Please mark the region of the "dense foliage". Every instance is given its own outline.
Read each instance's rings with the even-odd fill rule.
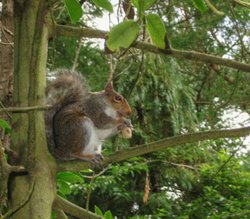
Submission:
[[[163,138],[193,132],[237,126],[250,125],[250,77],[247,73],[213,64],[173,58],[169,56],[150,53],[143,50],[128,48],[135,40],[149,42],[161,49],[171,48],[189,51],[193,50],[206,54],[211,54],[245,63],[250,63],[250,41],[249,34],[250,24],[249,1],[191,0],[184,1],[136,0],[110,1],[106,0],[65,0],[56,2],[53,6],[53,22],[63,25],[72,25],[76,27],[96,26],[95,19],[101,18],[106,14],[116,15],[119,24],[112,28],[105,43],[103,41],[69,37],[55,36],[50,39],[47,67],[48,73],[59,68],[65,68],[75,70],[83,74],[91,91],[102,90],[108,80],[112,76],[115,88],[127,98],[133,110],[132,122],[135,128],[132,140],[125,140],[116,136],[104,144],[104,155],[127,148],[159,140]],[[59,195],[106,218],[121,218],[142,219],[151,218],[190,219],[210,218],[214,219],[237,218],[245,219],[250,218],[250,165],[249,139],[230,139],[210,140],[168,148],[164,150],[139,157],[135,157],[120,163],[110,165],[103,169],[85,170],[77,173],[69,172],[61,172],[57,174],[57,187]],[[0,125],[8,135],[11,131],[9,124],[0,118]]]
[[[89,209],[104,212],[109,210],[118,218],[177,218],[181,219],[192,218],[250,218],[250,188],[249,153],[241,153],[246,143],[241,139],[231,141],[227,140],[201,142],[201,143],[184,145],[141,157],[135,158],[119,164],[109,166],[99,174],[99,172],[64,173],[58,174],[57,182],[59,194],[66,197],[76,203]],[[153,141],[165,137],[196,130],[207,130],[211,128],[227,127],[227,122],[222,119],[226,109],[237,109],[240,113],[244,111],[249,113],[249,76],[242,72],[218,66],[163,57],[133,50],[127,51],[121,50],[118,54],[106,55],[94,42],[77,39],[63,38],[59,37],[53,39],[51,43],[48,69],[54,69],[60,67],[72,68],[75,55],[80,48],[76,69],[84,74],[92,90],[102,89],[111,70],[116,88],[126,96],[133,107],[134,113],[132,120],[135,127],[133,139],[129,142],[116,138],[109,142],[104,149],[106,154],[116,150]],[[206,4],[199,6],[200,1],[190,1],[157,1],[148,11],[144,10],[145,15],[156,13],[164,20],[170,45],[175,48],[185,50],[194,50],[206,53],[232,58],[248,63],[250,59],[249,53],[250,45],[248,36],[250,15],[248,9],[239,5],[232,1],[213,1],[213,3],[224,15],[219,15],[210,10]],[[86,2],[82,5],[85,14],[78,25],[84,25],[89,16],[102,16],[95,6]],[[57,21],[63,23],[68,22],[66,17],[61,18]],[[143,30],[142,39],[148,39],[148,35]]]

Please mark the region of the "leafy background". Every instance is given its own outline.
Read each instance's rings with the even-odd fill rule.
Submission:
[[[165,48],[165,39],[156,32],[166,33],[173,48],[184,50],[193,50],[249,63],[249,42],[250,16],[249,9],[241,6],[232,1],[209,0],[220,13],[211,10],[206,1],[198,0],[176,1],[153,1],[133,0],[132,5],[135,12],[134,20],[124,21],[119,29],[131,34],[126,45],[119,41],[117,45],[111,39],[111,45],[107,42],[108,50],[116,50],[114,54],[106,53],[94,42],[89,40],[60,37],[53,38],[50,43],[49,51],[48,70],[60,68],[73,68],[82,73],[87,80],[92,91],[102,90],[112,70],[115,88],[128,99],[134,111],[132,120],[135,127],[133,138],[129,141],[116,137],[105,143],[104,154],[167,137],[188,132],[218,128],[229,128],[228,122],[223,120],[224,113],[231,109],[232,115],[238,116],[244,112],[249,115],[250,96],[249,75],[239,71],[219,66],[176,59],[122,48],[131,44],[136,38],[152,42],[160,48]],[[58,193],[76,203],[108,218],[171,218],[176,219],[199,218],[237,218],[246,219],[250,217],[250,158],[248,150],[242,153],[243,149],[250,146],[242,139],[212,140],[179,146],[155,153],[131,159],[125,162],[108,166],[105,170],[85,171],[79,173],[65,172],[57,175]],[[124,13],[121,9],[116,12],[109,1],[73,1],[65,0],[63,4],[59,4],[54,13],[55,21],[60,24],[73,24],[77,26],[85,26],[90,24],[90,20],[102,16],[104,12],[118,13],[120,21]],[[109,39],[119,37],[114,29],[110,32]],[[249,123],[249,116],[245,120],[241,125]]]

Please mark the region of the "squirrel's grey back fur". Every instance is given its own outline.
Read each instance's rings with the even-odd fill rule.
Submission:
[[[48,147],[51,153],[56,157],[63,160],[63,151],[57,149],[54,139],[55,139],[53,127],[53,122],[55,114],[62,108],[69,105],[76,103],[83,103],[86,99],[89,94],[86,83],[84,82],[83,77],[76,73],[71,71],[62,69],[57,71],[54,75],[56,78],[50,82],[46,89],[47,100],[47,104],[53,106],[45,111],[46,134]]]

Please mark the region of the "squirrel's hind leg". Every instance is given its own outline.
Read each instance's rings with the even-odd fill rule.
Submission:
[[[94,163],[96,165],[100,164],[104,159],[103,155],[100,153],[91,154],[87,154],[80,152],[81,153],[77,153],[71,154],[71,157],[74,158],[87,161]]]

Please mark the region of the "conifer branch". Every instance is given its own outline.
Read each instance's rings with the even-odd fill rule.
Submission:
[[[139,49],[157,54],[162,54],[170,56],[179,59],[190,60],[194,61],[207,63],[220,65],[232,68],[246,72],[250,72],[250,64],[243,63],[229,59],[222,58],[217,56],[207,54],[194,51],[177,50],[172,48],[166,49],[160,49],[153,45],[145,42],[135,41],[131,46],[131,47]],[[76,37],[80,38],[84,37],[87,38],[94,38],[107,39],[108,32],[100,30],[89,28],[81,28],[63,25],[55,25],[55,31],[54,35],[61,35],[69,37]]]

